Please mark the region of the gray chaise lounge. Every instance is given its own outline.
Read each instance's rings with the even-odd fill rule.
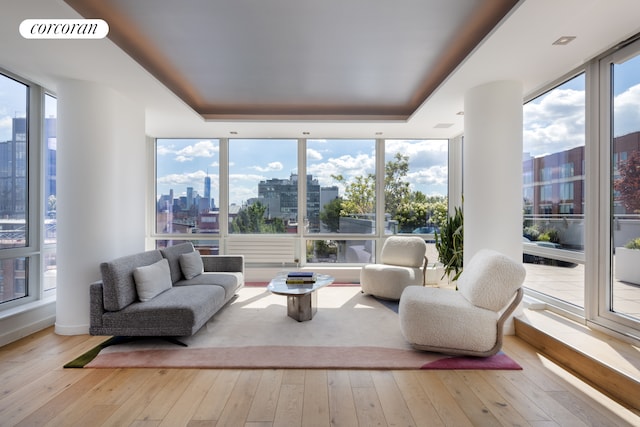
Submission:
[[[102,280],[90,285],[90,335],[137,336],[179,337],[193,335],[219,310],[228,302],[244,284],[244,256],[234,256],[198,255],[190,242],[158,250],[153,250],[123,257],[101,264]],[[141,288],[143,279],[149,279],[144,286],[156,287],[161,282],[160,289],[152,290]],[[185,271],[190,278],[184,276]]]

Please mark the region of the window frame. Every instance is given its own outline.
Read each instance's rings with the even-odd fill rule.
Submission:
[[[56,292],[55,287],[45,292],[44,287],[44,264],[45,254],[55,254],[57,243],[45,245],[44,239],[45,215],[44,208],[45,189],[44,180],[45,154],[46,144],[44,140],[44,111],[45,95],[56,97],[54,93],[30,81],[4,69],[0,68],[0,76],[14,80],[28,87],[26,111],[27,133],[27,198],[25,218],[27,222],[26,246],[16,248],[11,248],[0,250],[0,260],[17,259],[24,258],[27,267],[25,271],[25,286],[27,291],[25,296],[0,303],[0,313],[13,311],[21,307],[28,306],[46,299],[55,298]]]

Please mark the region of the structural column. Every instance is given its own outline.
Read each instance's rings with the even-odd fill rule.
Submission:
[[[57,204],[57,272],[56,333],[64,335],[86,334],[89,326],[89,284],[100,279],[99,263],[116,257],[144,250],[145,224],[145,189],[146,175],[144,110],[119,93],[107,87],[84,81],[68,80],[58,86]]]
[[[522,167],[523,127],[522,108],[523,94],[522,83],[514,81],[497,81],[476,87],[468,91],[465,97],[465,132],[463,154],[464,240],[464,263],[467,264],[472,256],[482,248],[494,249],[516,260],[522,260]]]

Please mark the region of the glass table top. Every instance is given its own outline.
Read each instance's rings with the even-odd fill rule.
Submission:
[[[287,273],[282,273],[271,280],[267,287],[268,290],[275,294],[292,295],[301,295],[313,292],[318,289],[331,284],[335,280],[332,276],[321,274],[316,274],[316,281],[312,283],[294,284],[286,284]]]

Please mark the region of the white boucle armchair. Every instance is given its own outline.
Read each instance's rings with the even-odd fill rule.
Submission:
[[[482,249],[474,255],[459,277],[457,284],[458,291],[448,289],[436,288],[411,287],[404,290],[400,298],[399,311],[401,330],[406,340],[416,349],[445,353],[487,357],[496,354],[502,347],[504,323],[520,302],[523,295],[522,285],[526,273],[523,265],[500,253],[492,250]]]
[[[426,254],[427,247],[425,241],[419,236],[391,236],[385,240],[380,255],[380,263],[364,265],[360,273],[360,282],[363,293],[373,295],[380,298],[398,301],[405,287],[415,285],[424,285],[425,279],[427,259]]]

